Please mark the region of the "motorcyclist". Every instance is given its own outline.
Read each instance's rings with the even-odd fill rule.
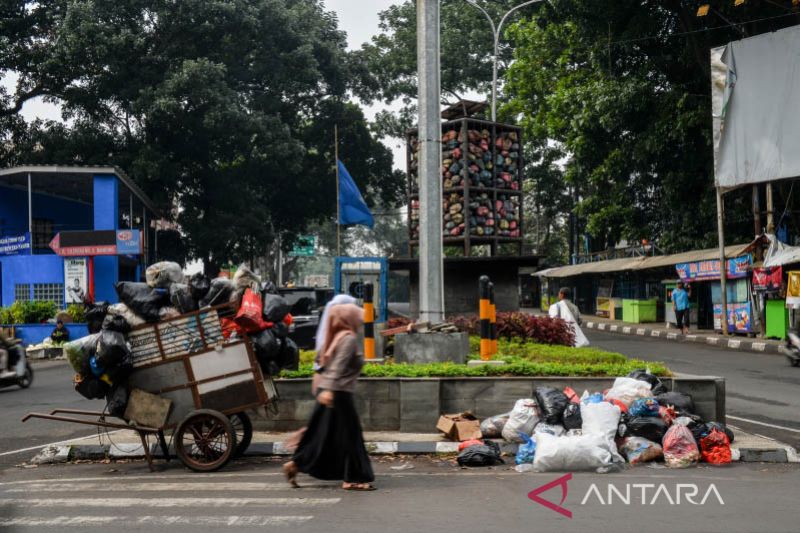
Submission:
[[[10,373],[18,361],[19,357],[17,343],[15,339],[9,339],[0,329],[0,377],[4,377],[4,374]]]

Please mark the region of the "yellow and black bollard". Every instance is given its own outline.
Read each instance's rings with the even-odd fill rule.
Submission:
[[[498,351],[497,324],[496,321],[496,306],[495,301],[494,286],[492,282],[489,282],[490,317],[490,328],[491,350],[491,355],[496,355]]]
[[[364,283],[364,290],[363,306],[364,312],[364,355],[367,360],[375,359],[375,336],[374,319],[375,315],[374,310],[374,292],[372,283]]]
[[[488,276],[483,275],[479,279],[479,307],[480,329],[480,356],[482,361],[490,360],[492,353],[491,324],[491,296],[490,289],[491,283]]]

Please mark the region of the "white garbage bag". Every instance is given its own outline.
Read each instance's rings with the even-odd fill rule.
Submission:
[[[509,442],[523,443],[523,439],[518,434],[522,433],[530,436],[540,419],[540,411],[537,403],[535,399],[519,399],[512,410],[508,421],[503,428],[502,433],[503,438]]]
[[[136,314],[124,303],[118,303],[109,306],[107,310],[107,314],[120,316],[126,320],[131,327],[135,327],[144,324],[145,320]]]
[[[602,435],[608,439],[613,441],[618,430],[621,412],[619,407],[608,402],[600,402],[598,403],[591,403],[581,404],[582,431],[584,435],[595,434]]]
[[[626,462],[619,454],[614,443],[601,434],[585,434],[578,436],[565,436],[557,437],[543,433],[535,435],[536,443],[536,453],[533,465],[536,472],[564,471],[571,472],[584,470],[592,470],[600,473],[604,473],[621,469]]]
[[[148,267],[145,272],[147,285],[153,288],[168,288],[174,283],[183,283],[184,276],[180,265],[174,262],[163,261],[154,264]]]
[[[539,422],[535,427],[534,434],[542,433],[546,433],[555,436],[560,436],[565,434],[566,430],[563,425],[557,424],[548,424],[545,422]]]
[[[652,397],[651,385],[647,382],[627,377],[617,377],[611,389],[606,392],[605,399],[614,399],[618,400],[628,407],[637,399],[642,398],[647,398]]]

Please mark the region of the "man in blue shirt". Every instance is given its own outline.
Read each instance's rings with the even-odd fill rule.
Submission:
[[[685,334],[689,334],[689,296],[687,292],[684,288],[684,283],[680,280],[677,284],[677,288],[672,291],[672,298],[673,308],[676,315],[677,326]]]

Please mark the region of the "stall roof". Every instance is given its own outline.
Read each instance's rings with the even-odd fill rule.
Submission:
[[[0,178],[15,179],[23,186],[28,173],[31,175],[32,180],[36,180],[36,184],[50,191],[58,191],[62,189],[65,196],[77,200],[91,198],[89,185],[70,182],[66,177],[99,174],[115,174],[125,186],[151,211],[160,216],[159,211],[152,200],[140,189],[126,173],[116,166],[46,165],[24,165],[9,168],[0,169]],[[13,186],[16,182],[8,182]]]
[[[553,268],[542,271],[538,274],[545,277],[560,278],[570,277],[587,274],[597,274],[671,267],[681,263],[693,262],[717,259],[719,255],[719,248],[692,251],[669,255],[617,259],[586,263]],[[725,257],[737,257],[749,251],[757,241],[752,243],[732,245],[725,248]]]

